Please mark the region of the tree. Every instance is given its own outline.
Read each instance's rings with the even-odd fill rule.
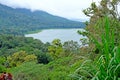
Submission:
[[[47,64],[52,60],[50,55],[47,53],[41,53],[37,54],[37,61],[38,63]]]
[[[117,11],[119,4],[120,0],[101,0],[100,4],[98,7],[95,3],[95,2],[92,3],[90,7],[84,10],[83,9],[84,14],[90,17],[91,17],[91,21],[93,18],[97,20],[97,19],[101,17],[105,17],[107,15],[116,19],[117,19],[118,15],[119,17],[118,9]]]
[[[120,0],[101,0],[100,4],[99,5],[98,7],[95,3],[95,2],[92,3],[90,7],[84,10],[83,9],[84,14],[90,17],[90,21],[86,28],[86,33],[82,33],[85,35],[89,38],[90,45],[90,49],[91,51],[95,51],[98,50],[93,48],[95,48],[93,42],[93,38],[98,41],[100,42],[102,41],[101,38],[102,35],[100,34],[105,34],[105,26],[106,26],[104,22],[106,16],[110,17],[109,18],[110,26],[110,32],[113,32],[114,32],[114,35],[115,39],[114,37],[115,43],[113,43],[117,46],[120,45],[120,33],[119,35],[120,31],[120,22],[118,18],[120,15],[118,13],[118,9],[117,11],[120,1]],[[112,36],[112,34],[110,33],[109,36]]]
[[[83,79],[85,78],[91,80],[89,79],[96,80],[119,80],[120,76],[119,74],[120,70],[120,56],[119,58],[120,52],[120,47],[119,49],[120,43],[120,34],[119,36],[120,30],[120,21],[118,19],[117,8],[116,8],[120,0],[101,0],[100,5],[98,6],[94,3],[91,4],[91,7],[85,10],[84,11],[85,14],[91,17],[90,22],[86,28],[86,32],[84,33],[83,34],[87,36],[89,39],[89,44],[88,49],[89,47],[89,52],[87,53],[93,53],[90,55],[92,55],[94,59],[87,60],[84,62],[83,62],[82,66],[77,69],[76,72],[78,76],[76,77],[81,77],[78,79]],[[85,74],[81,74],[80,70],[81,71],[86,72],[87,76]],[[99,53],[99,57],[97,54],[97,57],[93,56],[95,55],[94,53],[98,54]],[[90,63],[86,63],[89,62],[90,60]],[[94,67],[91,67],[93,66],[94,64]],[[87,52],[86,50],[85,53]],[[85,65],[88,64],[90,65]],[[95,58],[95,62],[94,60]],[[92,63],[92,66],[91,65]],[[83,66],[84,65],[86,66]]]
[[[37,56],[34,54],[31,54],[27,55],[25,58],[24,56],[24,60],[25,62],[36,61],[37,60]]]
[[[48,47],[48,51],[53,58],[54,59],[60,58],[59,57],[60,53],[63,52],[62,44],[60,40],[58,39],[56,39],[52,41],[52,45]]]
[[[80,49],[79,51],[80,47],[80,46],[76,41],[75,43],[72,39],[71,41],[64,42],[63,47],[64,53],[65,51],[64,55],[69,56],[71,55],[80,53]]]
[[[36,61],[37,57],[33,54],[28,54],[24,51],[20,51],[18,52],[17,52],[12,55],[7,57],[7,59],[11,67],[14,67],[19,65],[25,62],[34,61]]]

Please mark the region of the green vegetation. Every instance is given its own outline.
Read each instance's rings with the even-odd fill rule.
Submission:
[[[28,54],[24,51],[19,51],[21,52],[17,52],[12,55],[7,57],[7,62],[9,62],[8,67],[15,67],[19,65],[20,65],[25,62],[36,61],[37,57],[37,56],[34,55],[36,54]]]
[[[120,15],[117,14],[117,9],[116,9],[119,2],[119,0],[111,0],[113,1],[102,0],[100,4],[100,6],[96,6],[96,4],[94,3],[91,4],[91,7],[85,10],[84,11],[84,12],[86,15],[91,17],[89,24],[87,22],[86,32],[82,32],[78,31],[78,33],[85,35],[89,38],[89,50],[85,52],[90,52],[88,53],[92,54],[92,58],[96,58],[94,59],[88,59],[77,69],[76,70],[72,76],[76,76],[74,78],[85,80],[119,80],[120,78],[120,43],[119,33],[120,27],[120,20],[116,17]],[[108,7],[108,5],[111,5],[111,8]]]
[[[112,1],[106,0],[102,0],[99,6],[98,6],[93,2],[91,5],[91,7],[83,11],[86,15],[91,17],[90,22],[86,22],[87,27],[86,27],[84,32],[78,31],[78,33],[88,37],[89,41],[85,39],[81,39],[82,43],[82,47],[77,42],[71,41],[64,42],[63,45],[59,39],[55,39],[52,43],[47,43],[45,44],[38,40],[31,38],[27,38],[23,36],[19,36],[3,35],[0,36],[0,56],[1,54],[0,61],[0,72],[2,72],[6,71],[12,73],[14,77],[14,80],[120,80],[120,28],[120,22],[118,18],[119,15],[117,14],[116,9],[120,1],[118,0],[110,0]],[[110,9],[108,5],[112,7]],[[84,46],[87,45],[89,46]]]
[[[93,61],[89,59],[85,60],[85,62],[83,62],[83,64],[75,71],[73,75],[76,75],[78,78],[79,79],[87,80],[85,79],[99,80],[118,80],[120,76],[120,46],[116,46],[114,42],[115,39],[114,34],[113,32],[110,32],[110,26],[108,17],[107,17],[103,20],[102,21],[103,24],[105,21],[105,27],[101,29],[104,29],[105,31],[105,33],[100,34],[101,36],[100,35],[101,39],[101,42],[95,39],[93,36],[91,36],[93,40],[92,41],[95,45],[95,49],[96,47],[98,51],[95,51],[96,54],[99,54],[98,58],[95,59],[95,61]],[[102,27],[98,28],[100,29]],[[101,25],[100,23],[99,27],[100,25]],[[82,73],[84,74],[81,74]]]
[[[22,50],[23,51],[25,51],[30,54],[36,54],[41,52],[44,53],[42,52],[46,53],[47,51],[47,49],[50,44],[48,43],[45,44],[40,41],[41,40],[34,39],[31,37],[27,37],[27,38],[23,36],[19,36],[7,35],[0,35],[0,55],[4,56],[14,54],[12,53],[18,52]]]
[[[38,33],[42,31],[43,30],[38,30],[34,31],[30,31],[27,33],[25,34],[29,34]]]
[[[55,79],[60,80],[71,80],[72,78],[69,74],[73,73],[73,72],[80,64],[82,60],[79,59],[79,61],[74,59],[72,58],[74,57],[64,57],[60,59],[58,59],[55,61],[51,62],[46,65],[41,64],[37,64],[33,62],[26,63],[19,66],[15,68],[10,69],[10,73],[11,72],[14,74],[15,78],[15,80],[19,79],[22,80],[57,80]]]

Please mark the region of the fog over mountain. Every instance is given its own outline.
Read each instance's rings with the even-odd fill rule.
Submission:
[[[75,19],[88,20],[89,18],[83,14],[82,10],[87,8],[89,7],[91,2],[93,1],[97,3],[97,4],[102,0],[83,0],[85,1],[77,0],[0,0],[0,3],[10,6],[14,8],[24,8],[29,9],[33,11],[38,10],[42,10],[47,12],[51,14],[63,17],[70,19]]]

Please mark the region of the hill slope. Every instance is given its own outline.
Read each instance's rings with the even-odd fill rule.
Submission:
[[[71,21],[67,19],[61,17],[55,16],[52,15],[43,11],[39,11],[31,12],[30,10],[26,9],[22,9],[18,8],[16,9],[0,4],[0,33],[7,34],[5,33],[10,34],[24,34],[30,31],[33,31],[41,29],[54,28],[81,28],[85,26],[82,22],[79,22]]]

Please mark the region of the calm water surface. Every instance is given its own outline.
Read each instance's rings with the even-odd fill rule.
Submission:
[[[76,42],[80,43],[80,38],[85,38],[83,36],[78,34],[77,31],[80,30],[84,30],[82,29],[44,29],[46,30],[42,30],[42,31],[38,33],[30,34],[24,35],[27,37],[33,37],[34,39],[38,39],[45,43],[47,42],[51,42],[55,39],[60,39],[62,43],[63,42],[73,40],[74,41],[78,41]]]

